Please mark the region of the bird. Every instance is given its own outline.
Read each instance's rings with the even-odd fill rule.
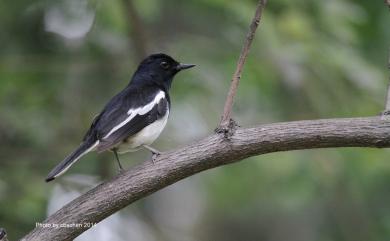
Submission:
[[[112,151],[118,164],[120,170],[124,170],[119,160],[118,154],[136,151],[143,147],[152,152],[152,160],[162,153],[150,146],[158,137],[166,125],[169,115],[171,107],[170,97],[169,93],[173,79],[178,72],[194,67],[194,64],[184,64],[177,61],[168,55],[163,53],[157,53],[146,57],[139,65],[132,77],[128,85],[120,92],[110,99],[103,109],[93,120],[80,145],[51,171],[46,178],[46,182],[52,181],[64,173],[76,162],[83,156],[88,153],[94,151],[100,153],[106,151]]]

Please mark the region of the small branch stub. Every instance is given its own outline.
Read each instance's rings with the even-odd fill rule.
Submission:
[[[221,127],[221,126],[216,128],[215,131],[215,133],[219,133],[224,135],[224,138],[229,139],[233,135],[235,131],[239,126],[233,119],[229,119],[229,124],[228,122],[227,128]]]

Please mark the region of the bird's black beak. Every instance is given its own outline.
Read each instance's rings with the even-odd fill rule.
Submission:
[[[197,65],[191,64],[180,64],[176,66],[176,70],[179,71],[186,69],[192,68],[193,67]]]

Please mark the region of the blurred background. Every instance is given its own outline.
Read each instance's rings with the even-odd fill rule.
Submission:
[[[175,79],[171,93],[173,110],[167,127],[154,146],[161,150],[168,150],[195,141],[212,133],[219,120],[232,74],[256,5],[254,0],[231,1],[217,0],[133,0],[64,0],[52,1],[0,0],[0,226],[8,230],[10,240],[20,238],[48,215],[82,193],[118,173],[112,153],[86,155],[61,178],[48,184],[43,181],[48,172],[79,144],[92,119],[109,99],[126,85],[140,60],[147,54],[158,52],[168,53],[181,62],[198,64],[196,68],[179,74]],[[200,241],[222,240],[317,241],[389,240],[390,234],[390,151],[385,149],[343,148],[339,149],[294,151],[257,156],[235,164],[207,171],[186,179],[129,206],[80,236],[75,240]],[[269,0],[244,70],[234,109],[234,117],[242,127],[267,123],[308,119],[368,116],[378,115],[383,108],[388,77],[387,54],[390,41],[390,14],[382,1],[352,0]],[[121,156],[122,164],[129,168],[149,158],[150,154],[143,150]]]

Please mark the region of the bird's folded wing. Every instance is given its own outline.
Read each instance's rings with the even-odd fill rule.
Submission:
[[[104,108],[100,114],[95,117],[89,129],[84,137],[84,141],[92,139],[101,141],[100,140],[110,135],[126,123],[130,121],[135,115],[131,115],[131,113],[142,112],[147,112],[146,110],[153,107],[153,105],[147,105],[156,101],[156,97],[161,98],[165,98],[165,93],[157,88],[147,87],[149,88],[126,88],[111,99]]]
[[[140,131],[147,126],[165,115],[168,110],[168,102],[163,91],[160,91],[151,102],[137,108],[133,108],[128,110],[126,118],[121,122],[114,126],[106,133],[100,138],[100,142],[96,149],[99,152],[105,151],[113,148],[122,142],[123,140],[136,134]]]

